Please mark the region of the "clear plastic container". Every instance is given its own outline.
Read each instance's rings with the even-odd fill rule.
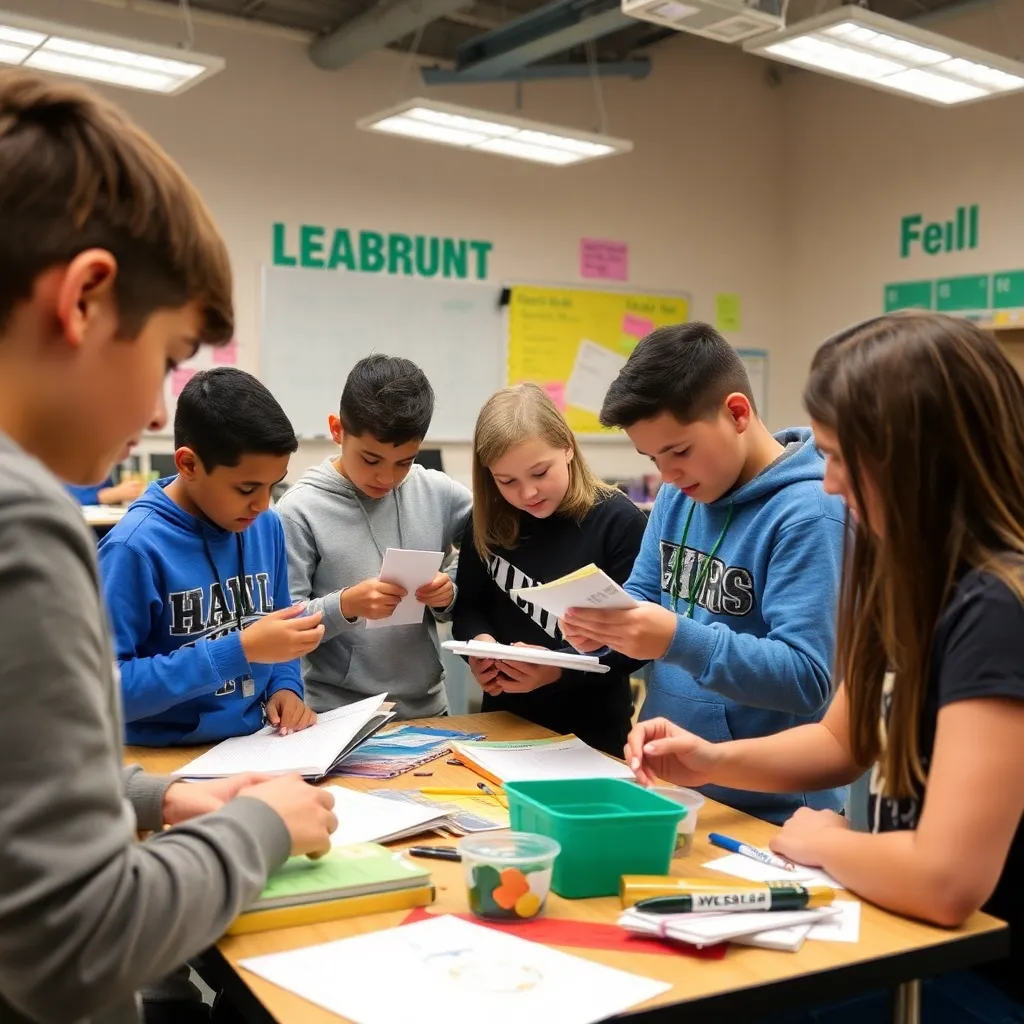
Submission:
[[[695,790],[679,787],[652,787],[653,792],[686,808],[686,814],[678,824],[675,850],[672,857],[684,857],[690,854],[699,813],[705,802],[704,796]]]
[[[544,836],[522,832],[505,832],[465,837],[456,844],[462,860],[472,913],[481,918],[506,921],[525,920],[538,916],[543,911],[550,888],[555,860],[561,849],[559,842]]]

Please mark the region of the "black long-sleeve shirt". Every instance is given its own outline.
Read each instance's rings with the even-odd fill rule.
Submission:
[[[521,512],[519,541],[513,549],[497,548],[486,564],[474,548],[472,520],[467,527],[460,552],[457,577],[458,595],[452,622],[453,637],[465,640],[487,633],[503,644],[522,642],[552,649],[568,649],[554,617],[529,603],[513,601],[508,591],[552,581],[592,562],[621,584],[629,577],[642,540],[647,517],[623,494],[615,492],[598,500],[581,522],[558,513],[542,520]],[[483,695],[483,710],[506,710],[558,733],[573,733],[597,748],[621,757],[630,725],[631,709],[629,674],[641,664],[613,651],[600,659],[611,668],[607,675],[565,671],[557,682],[525,694]]]

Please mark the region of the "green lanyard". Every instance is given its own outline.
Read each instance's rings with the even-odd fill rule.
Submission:
[[[730,526],[734,508],[731,502],[728,507],[724,525],[710,552],[706,557],[694,586],[691,587],[685,617],[692,618],[698,595],[701,593],[708,577],[710,566]],[[672,565],[670,587],[671,611],[677,613],[678,600],[680,591],[682,559],[695,509],[697,503],[691,499],[691,504],[689,508],[680,545],[677,548]]]

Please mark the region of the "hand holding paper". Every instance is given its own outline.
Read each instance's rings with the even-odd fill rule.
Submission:
[[[604,608],[570,607],[565,614],[565,620],[572,633],[638,660],[657,660],[665,655],[675,635],[677,620],[675,613],[649,602],[635,603],[631,608],[609,610]]]
[[[502,660],[497,663],[501,673],[497,681],[501,691],[508,693],[527,693],[558,681],[562,675],[562,669],[555,666],[542,665],[510,660]],[[541,650],[546,649],[516,641],[513,646]]]
[[[416,600],[429,607],[441,609],[447,608],[452,602],[454,595],[454,585],[451,579],[446,573],[437,572],[428,583],[418,588],[415,592]]]
[[[412,625],[422,623],[424,613],[423,604],[417,599],[416,591],[434,583],[443,557],[443,552],[410,550],[387,548],[380,573],[380,583],[389,585],[402,591],[402,596],[387,617],[367,618],[367,628],[377,628],[385,626]]]

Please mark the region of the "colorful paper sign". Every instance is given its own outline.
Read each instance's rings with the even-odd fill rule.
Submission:
[[[189,381],[195,374],[196,370],[192,368],[178,367],[172,371],[171,378],[171,390],[174,397],[178,397],[181,393]]]
[[[580,242],[580,274],[582,278],[626,281],[628,277],[628,243],[583,237]]]
[[[548,395],[559,410],[563,412],[566,409],[565,382],[559,381],[550,381],[543,384],[543,388]]]
[[[635,315],[631,313],[627,313],[623,318],[622,325],[622,330],[624,334],[636,339],[640,339],[655,330],[655,324],[651,319],[644,317]]]
[[[722,332],[737,332],[741,330],[741,303],[740,296],[735,293],[718,293],[715,301],[716,315],[716,329]]]

